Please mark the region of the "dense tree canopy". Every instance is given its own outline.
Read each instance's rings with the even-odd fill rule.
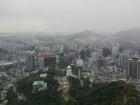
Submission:
[[[17,97],[17,95],[12,88],[8,91],[7,96],[8,101],[7,105],[140,105],[139,92],[135,90],[135,87],[123,81],[118,81],[110,83],[99,83],[93,84],[91,85],[89,81],[85,79],[84,80],[80,80],[76,78],[70,77],[68,79],[70,87],[70,88],[68,92],[64,93],[58,91],[58,83],[55,79],[54,81],[54,77],[56,74],[54,68],[50,68],[47,72],[48,76],[46,80],[48,84],[48,86],[47,90],[41,91],[36,93],[32,93],[32,83],[34,80],[38,80],[39,78],[38,74],[33,75],[25,78],[17,82],[17,92],[22,93],[24,93],[26,100],[24,101],[19,101]],[[84,85],[81,85],[81,81],[82,81]]]

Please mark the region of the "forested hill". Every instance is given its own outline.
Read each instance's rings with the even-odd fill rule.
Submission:
[[[47,80],[48,86],[47,90],[42,91],[37,93],[32,93],[32,82],[39,79],[38,76],[40,74],[33,75],[25,78],[19,81],[18,80],[17,88],[17,92],[24,94],[24,95],[26,98],[26,100],[22,101],[18,100],[17,94],[16,94],[12,88],[8,91],[7,96],[8,101],[7,105],[140,105],[140,103],[139,92],[135,90],[135,87],[123,81],[118,81],[110,83],[106,83],[92,84],[92,87],[88,80],[83,80],[84,85],[81,86],[80,80],[75,78],[69,77],[68,79],[70,86],[70,88],[68,92],[59,92],[57,89],[58,85],[57,81],[52,78],[55,76],[55,70],[51,69],[53,70],[49,70],[47,74],[48,74]]]

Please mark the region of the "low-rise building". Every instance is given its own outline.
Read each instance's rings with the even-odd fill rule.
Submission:
[[[40,78],[45,78],[43,79],[47,78],[47,74],[40,74]]]
[[[33,93],[37,91],[42,91],[46,89],[47,89],[47,83],[43,81],[34,81],[33,84]]]

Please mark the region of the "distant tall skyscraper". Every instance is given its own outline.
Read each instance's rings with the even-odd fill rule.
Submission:
[[[103,48],[103,57],[106,57],[111,56],[111,50],[108,48]]]
[[[30,71],[34,71],[35,69],[35,56],[33,54],[29,54],[26,61],[27,65],[27,70]]]
[[[127,68],[127,61],[129,57],[128,55],[124,53],[120,53],[119,56],[118,60],[119,58],[118,65],[121,69],[122,67],[122,71],[123,70]]]
[[[44,58],[44,65],[47,66],[51,66],[56,64],[56,57],[54,56],[49,56],[48,58]]]
[[[126,73],[127,75],[126,74],[127,79],[134,80],[139,80],[140,78],[140,60],[137,58],[132,58],[134,59],[129,59],[128,62],[128,69]]]
[[[82,49],[80,52],[81,59],[84,61],[85,61],[85,51]]]

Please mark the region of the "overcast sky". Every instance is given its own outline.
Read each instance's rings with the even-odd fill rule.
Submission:
[[[121,30],[126,30],[132,28],[140,28],[140,0],[0,0],[0,32],[77,32],[79,31],[90,30],[101,33],[113,33],[117,32]]]

